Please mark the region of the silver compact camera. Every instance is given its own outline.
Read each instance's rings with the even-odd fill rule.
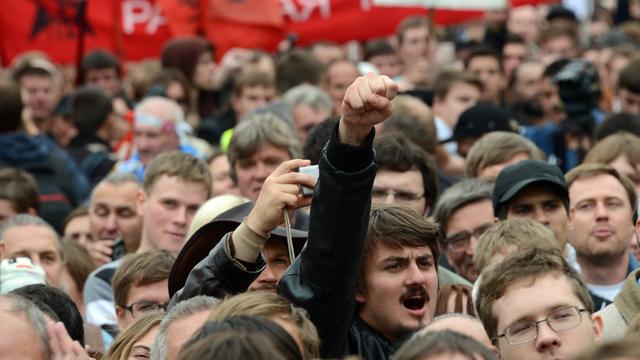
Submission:
[[[319,176],[319,172],[318,165],[310,165],[312,166],[308,166],[299,168],[299,172],[305,174],[312,176],[317,182]],[[308,197],[313,196],[314,190],[313,188],[305,187],[307,186],[302,186],[301,188],[301,192],[304,197]]]

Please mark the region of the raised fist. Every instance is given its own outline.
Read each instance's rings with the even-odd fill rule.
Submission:
[[[342,105],[342,116],[339,129],[339,133],[341,142],[357,146],[361,144],[371,130],[373,126],[383,121],[392,114],[392,110],[391,101],[397,93],[398,89],[398,84],[386,76],[381,75],[367,74],[368,75],[356,79],[347,89]]]

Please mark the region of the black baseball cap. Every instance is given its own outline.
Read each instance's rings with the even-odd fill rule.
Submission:
[[[506,218],[506,204],[526,187],[532,184],[544,184],[560,195],[565,208],[569,209],[569,195],[567,185],[563,174],[559,167],[540,160],[525,160],[518,163],[508,166],[501,171],[496,179],[492,199],[493,207],[495,216],[501,219]]]
[[[485,134],[495,131],[500,131],[515,132],[515,128],[511,125],[509,117],[505,111],[499,108],[484,102],[479,102],[461,113],[452,134],[450,138],[441,142],[443,143],[460,140],[466,138],[478,138]]]

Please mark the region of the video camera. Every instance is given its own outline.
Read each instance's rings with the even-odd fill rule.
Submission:
[[[553,84],[557,84],[559,91],[559,95],[562,101],[564,110],[567,115],[567,117],[561,126],[562,132],[567,132],[577,135],[586,135],[592,137],[594,126],[594,121],[591,115],[592,110],[597,107],[602,93],[600,85],[597,71],[591,62],[580,59],[570,60],[551,80]]]

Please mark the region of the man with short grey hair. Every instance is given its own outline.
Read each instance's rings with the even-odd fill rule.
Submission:
[[[0,259],[6,259],[24,257],[30,258],[33,263],[43,268],[46,274],[46,279],[48,284],[55,287],[59,287],[64,267],[64,259],[63,244],[61,239],[54,229],[45,221],[39,217],[27,214],[20,214],[13,218],[5,221],[0,226]]]
[[[155,338],[151,352],[152,360],[176,360],[181,347],[206,321],[212,308],[220,301],[212,297],[201,295],[183,301],[170,308],[166,315],[161,322],[159,331]]]
[[[301,145],[297,139],[295,133],[285,118],[278,111],[259,111],[249,115],[240,123],[236,126],[227,151],[231,168],[231,175],[234,181],[238,185],[241,195],[255,201],[259,194],[265,179],[283,162],[295,158],[299,158],[302,152]]]
[[[472,282],[476,280],[478,275],[473,262],[473,256],[481,234],[496,222],[493,212],[491,199],[493,188],[492,184],[475,179],[466,179],[448,188],[441,196],[436,206],[433,217],[441,225],[441,247],[449,263],[459,275]]]
[[[0,295],[0,327],[0,352],[3,358],[16,359],[20,359],[45,360],[50,358],[49,338],[47,334],[47,320],[43,312],[32,303],[21,296],[13,295]]]
[[[277,112],[268,110],[256,112],[248,116],[236,127],[228,149],[228,155],[231,168],[231,176],[243,196],[256,201],[268,176],[284,162],[301,156],[301,145],[286,119]],[[263,290],[274,291],[281,275],[290,264],[286,244],[276,239],[272,239],[266,243],[263,253],[267,267],[254,282],[250,288],[254,290]],[[294,229],[307,231],[309,223],[309,216],[298,208],[292,217],[291,224]],[[273,271],[275,267],[281,270]]]
[[[333,109],[333,104],[329,95],[320,88],[309,84],[301,84],[287,91],[283,96],[283,103],[290,109],[293,119],[293,127],[297,134],[299,140],[304,143],[310,130],[317,124],[323,121],[332,115]]]

